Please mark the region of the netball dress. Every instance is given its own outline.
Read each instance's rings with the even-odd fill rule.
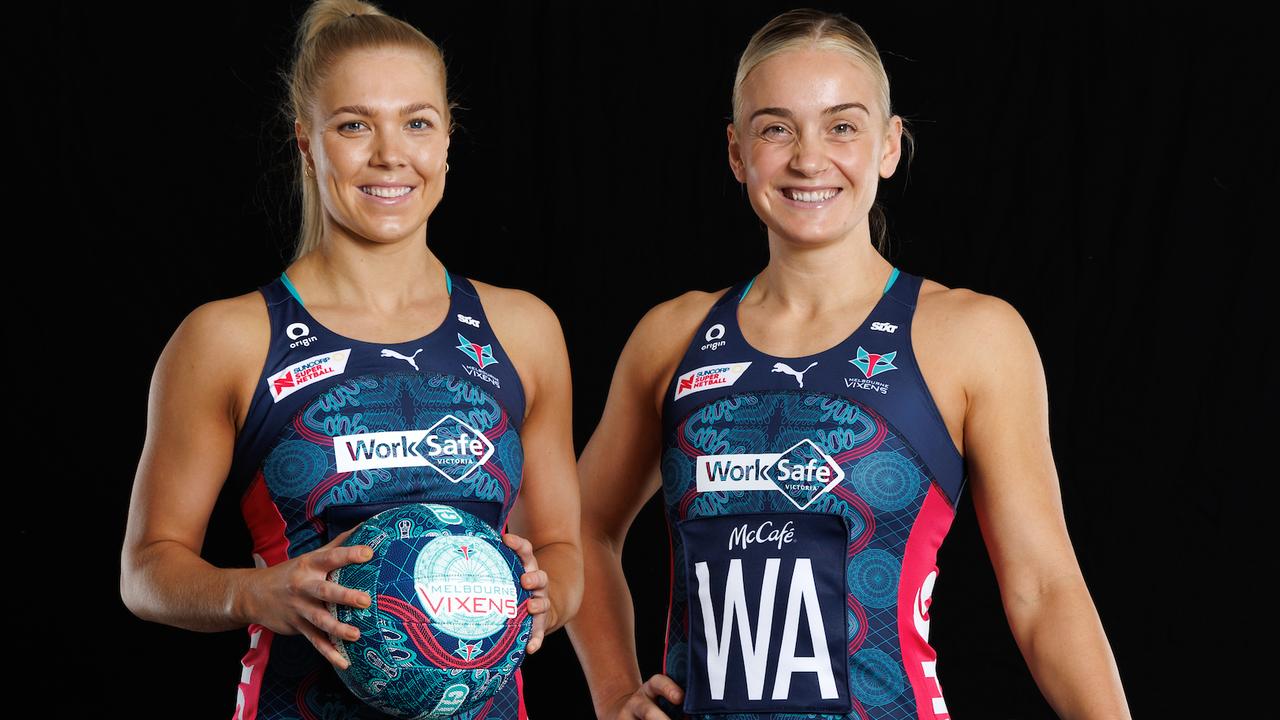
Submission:
[[[928,636],[931,596],[937,574],[936,553],[948,529],[964,484],[964,463],[921,376],[911,344],[911,324],[922,278],[894,269],[874,309],[849,338],[822,353],[794,358],[772,357],[749,346],[740,332],[736,311],[752,282],[738,283],[710,309],[667,388],[663,411],[664,446],[661,466],[672,557],[664,672],[686,689],[682,711],[692,716],[732,714],[736,718],[773,718],[785,713],[864,720],[948,717]]]
[[[428,335],[409,342],[386,344],[364,342],[336,334],[312,318],[284,273],[259,289],[266,301],[271,325],[270,348],[243,428],[236,441],[228,486],[236,493],[253,541],[255,566],[271,566],[321,547],[338,534],[385,509],[414,502],[442,503],[467,511],[501,531],[519,491],[524,458],[519,433],[525,410],[524,392],[514,366],[493,333],[471,281],[445,271],[450,307],[443,323]],[[303,635],[278,635],[259,624],[248,626],[249,649],[243,658],[234,719],[388,718],[352,695],[330,664]],[[461,720],[525,718],[519,671],[514,678],[480,709],[455,716]]]

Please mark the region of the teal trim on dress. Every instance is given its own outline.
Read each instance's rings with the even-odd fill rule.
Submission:
[[[284,272],[282,272],[280,277],[283,283],[299,304],[305,306],[295,288]]]
[[[894,267],[888,279],[885,287],[883,293],[887,293],[895,281],[899,274],[899,268]]]
[[[899,268],[893,267],[892,271],[887,281],[882,293],[887,293],[896,280],[900,273]],[[744,289],[739,298],[739,303],[743,300],[755,282],[756,277],[753,277]]]
[[[452,287],[451,277],[446,267],[445,270],[445,274],[447,294],[451,296]]]

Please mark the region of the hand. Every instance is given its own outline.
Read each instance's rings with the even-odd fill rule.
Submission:
[[[349,665],[329,639],[328,634],[350,641],[357,640],[361,632],[353,626],[338,621],[327,609],[326,601],[361,608],[369,607],[371,599],[367,593],[344,587],[327,579],[330,571],[349,564],[365,562],[372,557],[372,548],[366,545],[340,546],[356,528],[350,528],[322,547],[273,566],[262,568],[249,575],[244,588],[248,620],[283,635],[303,634],[320,653],[336,667],[345,670]]]
[[[530,542],[523,537],[510,533],[504,533],[503,538],[504,543],[516,553],[524,566],[525,572],[520,578],[521,586],[529,592],[531,596],[527,602],[528,611],[533,618],[532,632],[526,648],[526,654],[534,654],[541,646],[548,622],[548,614],[552,607],[548,595],[548,577],[546,571],[540,570]]]
[[[662,711],[656,703],[657,698],[661,697],[678,707],[683,701],[683,689],[667,676],[662,674],[655,674],[631,694],[620,697],[606,708],[600,717],[612,720],[669,720],[669,716]]]

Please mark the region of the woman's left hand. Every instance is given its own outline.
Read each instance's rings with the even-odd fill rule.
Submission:
[[[527,602],[528,613],[533,617],[532,631],[526,649],[526,654],[532,654],[540,648],[548,622],[548,613],[552,610],[548,594],[548,574],[539,568],[531,543],[527,539],[512,533],[503,533],[503,542],[518,555],[524,567],[525,571],[520,580],[522,587],[531,594]]]

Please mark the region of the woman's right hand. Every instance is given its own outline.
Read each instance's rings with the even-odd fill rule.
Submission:
[[[602,716],[608,720],[669,720],[669,716],[663,712],[656,703],[657,698],[662,697],[677,707],[683,702],[683,689],[669,677],[662,674],[655,674],[631,694],[617,699]]]
[[[366,545],[341,546],[356,528],[352,528],[336,536],[326,545],[278,564],[247,574],[245,591],[248,620],[283,635],[303,634],[319,652],[337,668],[346,669],[349,665],[329,640],[328,633],[349,641],[355,641],[360,635],[358,628],[338,621],[327,609],[326,601],[360,608],[369,607],[371,600],[367,593],[344,587],[327,579],[330,571],[349,564],[365,562],[372,557],[372,549]]]

